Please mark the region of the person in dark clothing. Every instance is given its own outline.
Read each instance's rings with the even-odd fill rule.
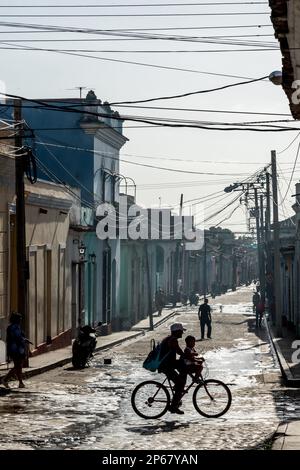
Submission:
[[[14,366],[2,380],[2,384],[7,388],[9,388],[8,382],[15,374],[19,382],[19,388],[24,388],[25,386],[22,379],[22,370],[23,364],[25,357],[25,346],[26,342],[29,342],[25,337],[21,329],[21,314],[17,313],[12,313],[9,326],[7,328],[7,352],[8,360],[13,360]]]
[[[158,313],[158,316],[161,316],[162,311],[165,306],[165,296],[164,291],[160,288],[156,291],[155,296],[155,302]]]
[[[200,322],[201,334],[201,340],[205,339],[204,338],[205,332],[205,327],[207,324],[207,338],[211,340],[211,329],[212,331],[211,324],[211,308],[209,304],[208,306],[208,300],[209,299],[205,298],[204,303],[200,305],[198,313],[199,318]]]
[[[253,312],[256,312],[257,305],[259,304],[260,300],[260,296],[258,292],[254,292],[252,299],[253,305]]]
[[[262,326],[262,320],[265,309],[265,305],[263,301],[261,300],[260,300],[256,307],[256,328]]]
[[[163,359],[158,370],[159,373],[163,373],[175,384],[173,398],[169,410],[171,413],[184,414],[179,408],[187,377],[187,372],[186,367],[182,358],[184,354],[178,343],[178,339],[182,337],[183,331],[185,331],[181,323],[175,323],[170,326],[171,334],[162,340],[161,345],[161,351],[160,355]],[[177,359],[176,355],[179,355],[181,359]]]
[[[204,358],[199,356],[199,355],[195,349],[195,345],[196,337],[189,335],[185,338],[186,346],[184,353],[184,361],[187,368],[188,374],[194,374],[193,379],[196,382],[200,383],[199,380],[203,367]]]

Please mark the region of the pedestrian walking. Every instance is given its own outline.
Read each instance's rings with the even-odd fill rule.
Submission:
[[[211,335],[211,330],[212,332],[211,323],[211,308],[209,304],[208,305],[208,300],[209,299],[205,298],[204,303],[200,305],[198,313],[198,315],[200,322],[201,336],[201,340],[203,340],[205,335],[205,326],[207,326],[207,338],[212,340]]]
[[[265,305],[263,301],[261,300],[260,300],[256,307],[256,328],[262,326],[262,320],[265,309]]]
[[[163,290],[161,289],[163,288],[160,288],[156,291],[155,296],[155,302],[158,313],[158,316],[161,316],[162,310],[164,308],[165,304],[165,295]]]
[[[260,296],[258,292],[256,292],[258,291],[254,292],[252,298],[253,308],[253,312],[257,312],[256,311],[257,306],[260,301]]]
[[[14,366],[2,380],[2,384],[7,388],[10,388],[8,382],[13,376],[16,376],[19,382],[19,388],[24,388],[25,386],[22,379],[22,371],[23,363],[25,358],[25,354],[26,342],[30,343],[25,337],[21,329],[21,322],[22,318],[21,314],[14,312],[10,318],[10,323],[7,329],[7,336],[6,340],[7,344],[7,351],[8,361],[12,359]]]

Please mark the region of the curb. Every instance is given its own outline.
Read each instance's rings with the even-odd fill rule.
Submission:
[[[288,364],[283,355],[279,345],[278,343],[278,339],[274,337],[270,326],[268,320],[265,323],[267,327],[268,334],[272,344],[278,360],[280,367],[282,375],[286,383],[286,385],[288,385],[292,387],[300,387],[300,379],[296,379],[292,374]]]
[[[174,310],[162,318],[158,320],[154,325],[153,323],[153,329],[154,329],[162,324],[169,319],[177,314],[177,312],[183,307],[178,307],[178,309],[176,310]],[[150,327],[141,327],[133,326],[131,330],[132,331],[136,331],[143,332],[145,335],[145,330],[148,331],[152,331],[148,328]]]
[[[72,361],[72,355],[40,367],[35,368],[31,370],[23,371],[23,377],[25,380],[32,377],[46,372],[65,365]],[[131,334],[119,339],[113,341],[104,345],[99,345],[95,350],[96,353],[113,347],[123,343],[132,339],[136,339],[140,336],[145,336],[145,328],[149,331],[147,327],[137,331],[131,330]],[[173,310],[170,314],[159,320],[154,326],[154,328],[159,326],[178,312]],[[7,371],[4,371],[3,375],[0,371],[0,378],[6,375]]]
[[[288,426],[288,422],[280,422],[273,436],[273,438],[271,450],[282,450],[282,448],[284,444],[285,439]]]
[[[23,371],[23,378],[27,379],[65,365],[72,361],[72,355],[40,367],[35,368],[31,370]],[[148,327],[143,328],[134,330],[135,326],[130,330],[135,334],[132,334],[114,341],[105,345],[101,345],[95,348],[95,352],[97,352],[111,348],[124,342],[132,339],[136,339],[137,337],[145,335],[146,331],[150,331]],[[162,318],[153,325],[154,329],[158,327],[166,321],[176,315],[180,310],[183,307],[181,306],[174,310],[167,315]],[[3,371],[3,373],[0,372],[0,378],[6,375],[7,371]],[[205,297],[211,297],[211,294],[209,294]]]
[[[65,365],[72,361],[72,355],[40,367],[35,368],[31,370],[23,371],[23,379],[27,379],[32,377],[46,372]],[[101,345],[96,347],[95,352],[103,350],[108,349],[124,342],[128,340],[133,339],[144,334],[143,332],[138,332],[131,335],[111,342],[105,345]],[[0,374],[0,378],[6,374],[6,370],[4,374]]]

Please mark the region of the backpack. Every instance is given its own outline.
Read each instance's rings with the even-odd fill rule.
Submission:
[[[151,349],[148,355],[144,361],[143,363],[143,367],[147,370],[154,372],[158,369],[163,360],[166,356],[162,358],[160,357],[161,353],[161,343],[156,344],[154,339],[152,339],[150,345],[151,343]]]

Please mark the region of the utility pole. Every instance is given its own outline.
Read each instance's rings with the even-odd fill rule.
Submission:
[[[23,127],[21,123],[22,119],[22,101],[18,99],[14,101],[14,120],[16,124],[16,128],[15,145],[17,149],[15,160],[15,182],[16,204],[16,226],[17,272],[17,298],[18,312],[22,314],[26,336],[29,332],[29,321],[27,313],[27,280],[29,276],[27,259],[26,258],[26,243],[25,220],[25,206],[24,183],[24,177],[25,169],[23,152],[22,148],[23,142]]]
[[[231,185],[225,188],[224,191],[228,193],[232,191],[237,191],[240,186],[244,192],[246,187],[246,196],[245,201],[248,208],[248,194],[253,191],[254,197],[255,207],[251,211],[254,215],[256,223],[257,243],[257,253],[259,276],[260,283],[263,297],[265,293],[265,259],[263,249],[264,240],[266,239],[264,233],[263,228],[264,224],[263,205],[263,195],[260,195],[260,205],[259,203],[258,194],[258,190],[262,189],[258,176],[256,182],[238,182]],[[268,214],[270,214],[269,207],[267,204]]]
[[[204,231],[204,255],[203,272],[204,292],[204,298],[206,297],[207,291],[207,268],[206,264],[207,260],[207,249],[205,233],[205,228]]]
[[[153,321],[152,301],[151,276],[150,275],[149,257],[148,253],[147,244],[148,243],[144,242],[144,246],[146,262],[147,283],[148,285],[148,305],[149,323],[149,327],[152,332],[154,328]]]
[[[276,336],[282,336],[282,314],[281,281],[280,256],[280,245],[279,230],[278,207],[277,180],[276,155],[276,151],[272,149],[271,154],[272,182],[273,202],[273,227],[274,249],[274,286],[275,308],[275,316]]]
[[[182,235],[181,248],[182,248],[181,255],[181,271],[180,269],[181,282],[182,292],[180,293],[184,294],[184,274],[185,254],[185,244],[183,238],[183,214],[182,216],[183,208],[183,194],[181,194],[180,201],[180,208],[181,228]]]
[[[266,205],[265,226],[265,239],[267,255],[267,271],[268,273],[271,269],[271,260],[270,243],[271,239],[270,235],[271,219],[270,195],[270,175],[267,171],[266,176]]]
[[[260,198],[260,239],[261,243],[260,248],[261,270],[261,294],[262,300],[264,303],[265,299],[265,247],[265,240],[264,219],[264,209],[263,200],[263,196],[261,193]]]
[[[259,223],[260,215],[259,207],[258,202],[258,193],[257,188],[254,188],[255,211],[256,228],[257,238],[257,249],[258,263],[259,275],[260,287],[262,283],[262,273],[261,252],[261,236]]]

